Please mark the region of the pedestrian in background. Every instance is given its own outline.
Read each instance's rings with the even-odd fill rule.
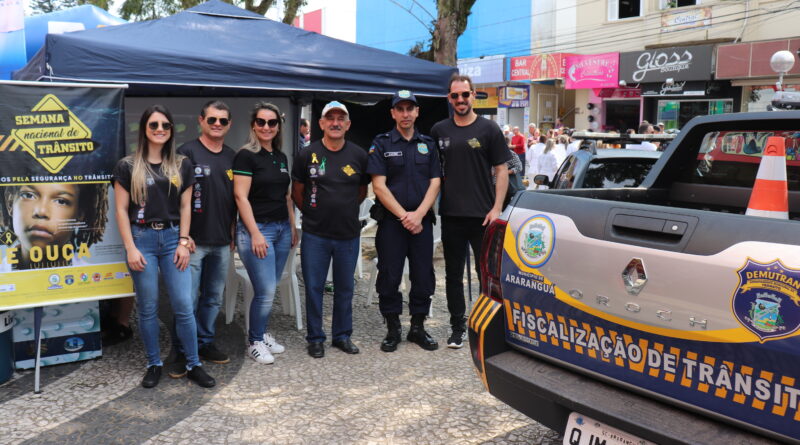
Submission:
[[[138,143],[135,153],[120,160],[113,171],[117,221],[135,288],[141,335],[147,359],[147,371],[141,383],[144,388],[156,387],[162,374],[163,363],[160,357],[158,309],[159,291],[159,274],[163,277],[175,318],[177,335],[183,348],[187,363],[188,378],[205,387],[213,387],[216,381],[205,372],[199,360],[197,346],[197,334],[191,290],[192,278],[188,267],[191,253],[189,239],[192,186],[195,182],[191,161],[176,152],[174,143],[173,118],[164,106],[154,105],[145,110],[140,120]]]
[[[556,144],[555,140],[551,138],[546,141],[542,154],[538,159],[538,174],[545,175],[548,177],[548,182],[552,181],[559,166],[560,166],[559,157],[556,151]]]
[[[402,339],[400,318],[403,302],[399,289],[407,258],[411,285],[409,292],[409,312],[411,316],[411,326],[406,339],[426,350],[436,350],[439,344],[424,330],[424,322],[430,310],[431,298],[435,289],[435,277],[433,263],[433,227],[435,217],[431,209],[439,193],[441,180],[441,167],[434,140],[415,129],[415,122],[419,114],[419,107],[415,97],[409,90],[400,90],[393,96],[390,113],[396,125],[391,131],[376,136],[369,151],[367,173],[371,174],[373,189],[378,200],[376,216],[378,226],[375,242],[378,260],[378,273],[376,288],[379,298],[379,309],[387,324],[387,334],[380,347],[383,352],[394,352]]]
[[[239,212],[239,219],[236,229],[236,242],[239,254],[253,286],[254,296],[248,311],[249,322],[247,355],[257,363],[270,364],[274,362],[274,354],[283,353],[285,349],[269,331],[269,321],[277,285],[291,249],[298,241],[294,220],[294,206],[289,193],[290,179],[287,156],[281,151],[283,120],[279,108],[271,103],[260,102],[255,105],[250,117],[250,132],[248,141],[237,153],[233,163],[235,201]]]
[[[536,185],[533,181],[534,177],[539,174],[539,158],[543,152],[547,139],[544,135],[540,135],[537,142],[529,148],[526,154],[526,162],[528,166],[527,177],[529,178],[528,189],[532,189],[536,187]]]
[[[526,144],[526,140],[525,136],[521,133],[519,127],[514,126],[513,129],[513,135],[511,139],[511,146],[512,150],[516,155],[520,161],[521,167],[518,171],[517,169],[514,174],[516,174],[521,178],[525,173],[525,165]]]

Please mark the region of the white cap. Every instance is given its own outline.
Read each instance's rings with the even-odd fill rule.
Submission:
[[[326,104],[322,111],[322,117],[326,116],[329,112],[336,109],[342,111],[344,114],[349,115],[348,111],[345,106],[341,103],[337,101],[332,101]]]

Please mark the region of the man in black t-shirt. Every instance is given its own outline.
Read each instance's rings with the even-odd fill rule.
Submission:
[[[192,293],[194,300],[199,355],[202,359],[221,364],[230,362],[228,355],[217,349],[214,343],[216,321],[220,308],[233,246],[232,232],[236,211],[233,195],[232,168],[235,151],[223,143],[230,128],[231,120],[230,108],[223,102],[216,100],[205,104],[201,110],[198,121],[201,131],[199,138],[183,144],[177,151],[191,159],[195,181],[192,192],[192,215],[190,235],[197,248],[191,257],[190,267],[192,274]],[[175,361],[168,364],[168,374],[174,378],[181,378],[186,372],[183,354],[175,336],[173,336],[178,354]]]
[[[367,161],[367,152],[357,145],[345,140],[345,135],[350,126],[349,116],[346,107],[335,101],[325,105],[319,124],[323,132],[323,138],[304,148],[295,159],[292,170],[292,198],[302,213],[301,263],[306,292],[306,307],[308,354],[316,359],[324,356],[325,333],[322,327],[322,303],[325,280],[332,259],[334,291],[332,333],[332,345],[347,353],[354,354],[360,352],[350,339],[352,332],[352,300],[354,285],[354,273],[359,251],[360,224],[358,218],[360,202],[365,198],[369,177],[366,173]]]
[[[463,75],[455,75],[451,78],[448,100],[454,112],[453,117],[438,122],[431,130],[431,136],[438,143],[443,169],[442,191],[439,209],[442,221],[442,242],[445,260],[446,292],[452,332],[447,342],[449,348],[461,348],[466,337],[466,327],[463,277],[468,246],[472,248],[477,268],[484,229],[500,215],[508,184],[508,170],[506,164],[511,155],[502,132],[496,123],[477,115],[472,108],[475,94],[471,79]],[[496,176],[496,182],[493,186],[492,175]]]

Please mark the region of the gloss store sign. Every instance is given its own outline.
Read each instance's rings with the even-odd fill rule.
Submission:
[[[625,81],[629,84],[636,83],[646,83],[663,82],[670,78],[677,81],[710,80],[713,69],[713,45],[704,45],[700,46],[666,48],[644,51],[620,53],[620,79]]]

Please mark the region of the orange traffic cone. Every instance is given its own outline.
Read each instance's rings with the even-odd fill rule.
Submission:
[[[746,213],[748,215],[782,219],[788,219],[788,196],[785,149],[785,141],[783,137],[769,137],[765,149],[764,149]]]

